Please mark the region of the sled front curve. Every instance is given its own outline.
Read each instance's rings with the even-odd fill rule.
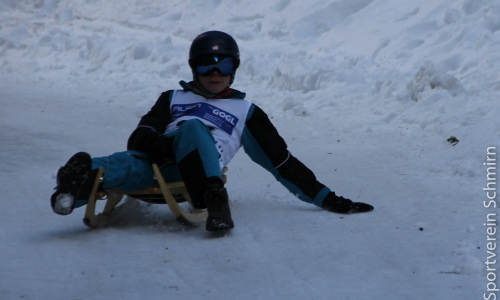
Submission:
[[[97,227],[102,221],[102,213],[96,216],[95,214],[96,200],[97,200],[96,196],[99,185],[102,179],[103,171],[103,166],[98,171],[95,181],[90,194],[86,208],[85,215],[83,220],[84,224],[92,228]],[[108,206],[108,203],[105,204]],[[108,200],[109,202],[109,197]]]

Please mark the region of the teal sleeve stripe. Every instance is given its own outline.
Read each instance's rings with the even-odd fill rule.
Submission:
[[[255,162],[270,172],[276,177],[278,174],[277,170],[274,168],[271,161],[257,142],[249,130],[245,128],[242,135],[242,142],[245,153]]]
[[[243,131],[242,138],[242,142],[245,153],[256,163],[263,167],[265,169],[270,172],[276,177],[278,176],[278,172],[273,166],[271,161],[247,127],[245,127]],[[255,108],[252,104],[247,115],[247,120],[249,120],[252,116]]]
[[[328,187],[325,187],[317,194],[312,203],[317,206],[320,207],[321,207],[322,203],[325,198],[331,191]]]

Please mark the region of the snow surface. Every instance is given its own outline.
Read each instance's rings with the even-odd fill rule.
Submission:
[[[268,1],[178,0],[174,1],[90,0],[1,0],[0,5],[0,173],[3,184],[0,217],[0,299],[481,299],[487,293],[487,214],[497,211],[486,207],[486,148],[500,146],[500,2],[484,0],[338,0]],[[178,224],[165,206],[126,200],[120,212],[103,229],[89,230],[82,224],[83,208],[66,217],[55,215],[48,205],[57,170],[76,151],[86,151],[97,157],[125,149],[128,136],[162,91],[178,87],[178,81],[192,79],[186,57],[191,40],[201,32],[215,29],[231,33],[240,44],[242,63],[233,85],[267,112],[295,155],[315,172],[319,180],[346,197],[375,205],[373,213],[346,216],[326,212],[295,198],[241,151],[229,166],[228,188],[236,227],[229,235],[214,237],[201,226],[188,228]],[[460,140],[454,147],[446,140],[452,136]]]

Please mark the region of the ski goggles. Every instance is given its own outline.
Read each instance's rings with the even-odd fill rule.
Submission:
[[[231,57],[216,55],[211,55],[207,56],[198,57],[194,62],[196,73],[202,75],[209,75],[216,70],[223,76],[231,75],[234,71],[234,59]]]

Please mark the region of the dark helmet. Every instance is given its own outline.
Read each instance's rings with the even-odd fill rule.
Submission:
[[[217,55],[229,56],[234,59],[234,70],[236,70],[240,64],[239,51],[238,46],[235,40],[229,35],[223,32],[217,31],[208,31],[197,36],[193,41],[190,48],[189,59],[189,63],[192,69],[195,67],[194,63],[195,59],[205,55]]]

